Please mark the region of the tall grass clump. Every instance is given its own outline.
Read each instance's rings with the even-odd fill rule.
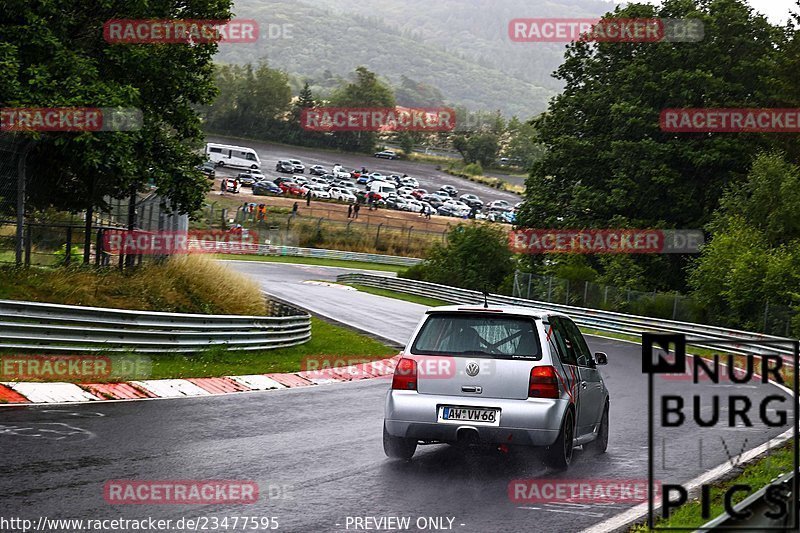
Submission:
[[[211,314],[266,315],[266,302],[257,283],[208,257],[195,255],[173,257],[164,262],[153,262],[129,271],[123,271],[113,268],[99,269],[76,266],[65,268],[31,268],[25,269],[9,267],[0,268],[0,298],[63,304],[150,311]]]

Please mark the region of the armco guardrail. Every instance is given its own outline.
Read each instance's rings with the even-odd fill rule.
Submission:
[[[334,259],[372,263],[406,266],[412,266],[420,263],[423,259],[405,257],[333,250],[279,246],[265,245],[259,246],[259,254],[264,255],[303,257]]]
[[[159,353],[167,352],[190,353],[200,351],[211,346],[224,346],[231,350],[264,350],[294,346],[308,341],[311,335],[310,316],[302,311],[289,308],[284,304],[270,302],[270,307],[277,316],[244,316],[179,314],[111,309],[5,300],[0,300],[0,349],[36,350],[50,352],[73,352],[77,351]]]
[[[597,310],[529,300],[501,295],[490,295],[487,300],[493,304],[541,308],[565,313],[572,317],[579,326],[601,331],[632,335],[639,335],[643,332],[667,332],[684,333],[692,339],[690,343],[694,346],[712,349],[717,348],[724,348],[726,352],[738,354],[778,354],[786,358],[792,355],[791,347],[778,345],[764,346],[747,345],[747,341],[773,341],[788,340],[777,337],[710,326]],[[353,283],[429,297],[456,304],[460,303],[481,304],[484,300],[481,292],[413,280],[364,274],[346,274],[338,276],[337,281],[345,283]],[[724,344],[714,341],[728,341]],[[741,340],[741,344],[731,342]]]
[[[267,245],[234,244],[218,242],[207,245],[215,247],[218,253],[251,253],[259,255],[316,258],[331,259],[403,266],[413,266],[423,261],[422,259],[388,255],[321,249]],[[190,241],[190,247],[195,246],[203,249],[203,244],[196,241]]]

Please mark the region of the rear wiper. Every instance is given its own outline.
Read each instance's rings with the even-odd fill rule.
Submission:
[[[458,355],[496,355],[493,353],[480,350],[470,350],[466,351],[458,352]]]

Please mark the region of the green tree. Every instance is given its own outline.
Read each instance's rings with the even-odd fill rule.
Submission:
[[[203,159],[195,153],[203,138],[195,106],[209,103],[216,93],[212,77],[212,57],[218,48],[216,44],[141,46],[107,43],[103,36],[103,25],[108,19],[141,18],[167,19],[186,17],[186,2],[169,0],[152,3],[117,0],[76,2],[69,0],[52,0],[45,2],[6,0],[0,14],[0,69],[3,79],[0,90],[0,107],[114,107],[137,108],[143,113],[143,127],[140,131],[126,132],[43,133],[31,134],[38,142],[28,157],[30,182],[30,207],[85,210],[88,229],[94,207],[103,208],[103,196],[123,197],[152,180],[173,207],[182,212],[192,212],[201,206],[208,185],[203,176],[193,168]],[[231,17],[229,0],[198,0],[191,5],[191,18],[225,20]]]
[[[409,271],[407,275],[431,282],[476,290],[497,291],[514,271],[514,261],[508,245],[508,237],[503,230],[493,226],[481,224],[475,225],[462,225],[450,232],[447,245],[436,245],[431,251],[426,261]]]
[[[395,108],[395,97],[390,87],[378,79],[377,75],[361,65],[356,70],[356,80],[338,88],[331,98],[331,105],[337,107],[364,108]],[[377,140],[377,132],[340,132],[335,134],[338,146],[341,149],[368,153],[374,150]]]
[[[759,330],[763,324],[763,312],[768,301],[772,306],[791,305],[800,297],[800,188],[800,168],[785,161],[781,153],[761,154],[756,160],[746,182],[729,187],[709,227],[713,236],[692,266],[689,278],[693,293],[703,306],[710,320]]]
[[[270,68],[263,60],[256,68],[251,65],[218,65],[215,78],[221,89],[220,97],[210,106],[205,109],[207,130],[218,132],[244,134],[250,136],[263,136],[267,138],[277,138],[285,129],[287,113],[292,110],[291,101],[292,97],[287,74],[282,71]]]
[[[499,150],[499,139],[497,135],[493,133],[486,132],[469,135],[460,134],[453,137],[452,144],[454,149],[459,152],[465,163],[470,164],[475,163],[479,163],[483,166],[490,166],[496,161]]]
[[[526,201],[518,216],[518,224],[529,227],[607,227],[612,221],[634,227],[702,228],[718,205],[725,185],[743,180],[756,153],[775,141],[762,133],[667,133],[660,130],[659,120],[661,109],[685,107],[768,107],[775,103],[776,73],[784,33],[753,13],[743,0],[667,0],[660,6],[633,4],[613,12],[615,17],[638,17],[697,18],[705,24],[705,37],[700,43],[648,43],[634,44],[577,42],[570,45],[556,76],[566,87],[534,125],[547,151],[535,164],[527,182]],[[673,256],[658,275],[677,289],[683,287],[685,259]],[[652,258],[639,257],[635,262],[652,262]]]
[[[502,151],[504,155],[524,168],[529,169],[540,159],[544,156],[545,149],[539,138],[539,136],[533,121],[522,122],[516,117],[512,117],[507,126],[507,133],[508,141]]]

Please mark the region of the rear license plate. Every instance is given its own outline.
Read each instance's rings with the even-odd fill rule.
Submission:
[[[448,423],[461,423],[466,422],[485,425],[499,426],[500,409],[451,406],[440,406],[438,416],[439,422]]]

